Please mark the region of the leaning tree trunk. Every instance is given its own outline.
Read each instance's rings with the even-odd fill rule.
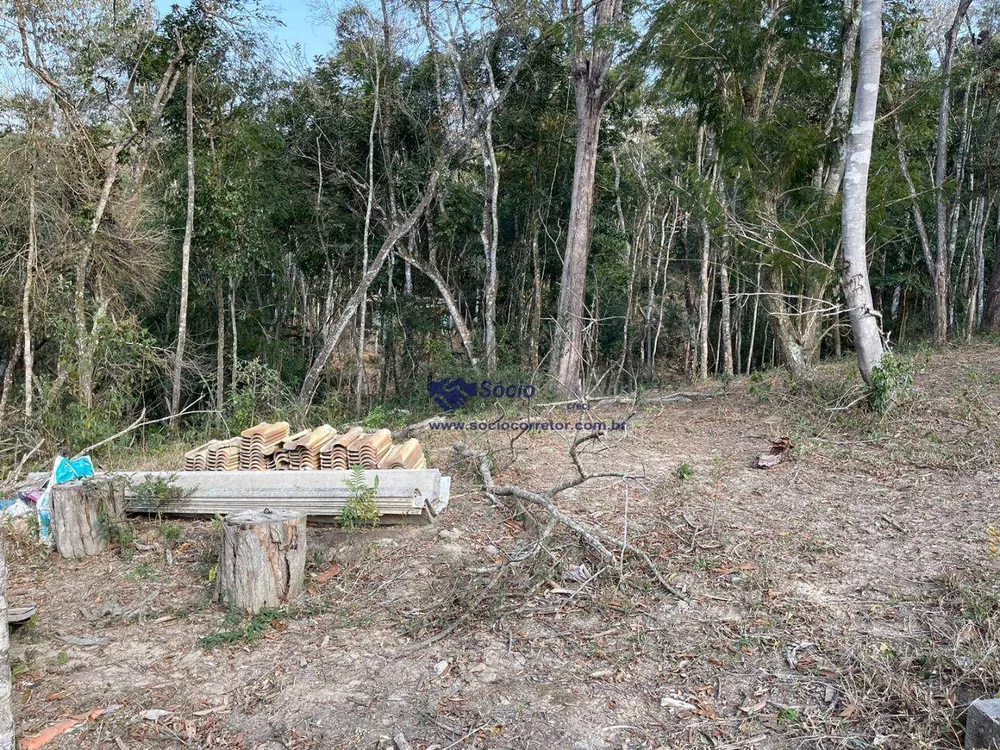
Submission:
[[[883,342],[870,288],[866,251],[866,222],[868,179],[880,79],[882,50],[882,15],[881,0],[863,0],[861,16],[861,53],[850,135],[848,141],[847,164],[843,187],[842,218],[843,255],[842,282],[861,374],[866,383],[871,384],[871,376],[884,354]]]
[[[222,526],[222,544],[218,573],[219,597],[225,604],[254,615],[266,607],[276,607],[291,601],[303,590],[306,553],[306,515],[294,511],[266,509],[262,511],[250,510],[229,514]]]
[[[195,171],[193,134],[194,130],[193,111],[194,67],[193,62],[187,66],[186,121],[187,184],[187,200],[185,230],[182,246],[181,271],[181,284],[177,350],[174,365],[171,404],[170,427],[176,428],[180,408],[183,360],[186,341],[189,286],[189,272],[194,219],[195,197]]]
[[[389,230],[379,250],[372,259],[354,291],[338,315],[324,326],[322,346],[313,360],[304,378],[299,397],[302,404],[309,405],[315,396],[328,363],[341,337],[364,299],[370,286],[398,241],[412,230],[427,209],[436,194],[442,171],[451,155],[450,151],[441,155],[432,169],[424,188],[423,195],[417,204]]]

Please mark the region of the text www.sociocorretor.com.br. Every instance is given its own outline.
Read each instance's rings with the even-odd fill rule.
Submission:
[[[568,422],[548,420],[505,420],[503,421],[436,421],[429,424],[430,430],[491,431],[596,431],[600,432],[626,430],[627,421],[586,421]]]

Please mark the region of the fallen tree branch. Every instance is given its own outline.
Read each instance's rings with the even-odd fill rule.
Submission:
[[[570,448],[570,454],[579,476],[558,485],[544,494],[529,491],[513,485],[495,485],[492,475],[490,459],[487,453],[474,451],[463,443],[456,443],[452,449],[460,456],[475,461],[486,493],[490,495],[510,498],[539,507],[549,515],[551,521],[544,531],[546,536],[551,532],[553,524],[561,524],[576,534],[587,547],[594,551],[603,562],[621,574],[620,561],[611,550],[618,549],[642,562],[666,591],[679,599],[686,601],[686,595],[668,582],[656,564],[645,551],[624,540],[615,537],[599,527],[583,522],[568,515],[555,505],[552,498],[561,492],[593,478],[606,477],[628,478],[627,474],[587,474],[581,464],[578,452],[580,444],[599,438],[599,433],[591,433],[576,438]]]
[[[109,437],[102,440],[85,448],[73,456],[74,460],[83,456],[135,430],[143,427],[168,421],[172,418],[171,416],[150,420],[144,420],[146,412],[144,408],[140,415],[132,424]],[[183,411],[174,416],[177,418],[184,416],[194,414],[216,413],[218,409],[196,410],[192,410],[192,407],[198,403],[196,402]]]
[[[393,432],[392,436],[393,440],[404,440],[428,429],[429,425],[433,422],[443,420],[446,415],[442,414],[438,414],[421,421],[407,426]]]
[[[699,400],[705,400],[717,397],[728,395],[727,391],[722,390],[706,393],[691,391],[680,391],[660,396],[614,395],[608,396],[586,396],[576,399],[535,404],[533,405],[538,408],[545,408],[583,404],[635,404],[639,403],[652,404],[684,403]]]
[[[5,487],[15,485],[19,478],[23,469],[27,462],[41,447],[45,443],[44,439],[38,442],[35,446],[22,457],[19,464],[7,477],[1,485]]]

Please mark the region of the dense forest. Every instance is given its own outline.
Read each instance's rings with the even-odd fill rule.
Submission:
[[[725,378],[781,365],[807,387],[819,362],[854,349],[850,303],[841,282],[853,204],[844,205],[853,123],[867,95],[875,126],[857,247],[867,263],[880,349],[925,340],[939,346],[1000,329],[1000,47],[997,3],[834,0],[690,0],[642,4],[619,0],[478,4],[387,1],[313,8],[316,22],[329,30],[329,54],[310,60],[277,49],[266,10],[231,0],[194,0],[163,15],[139,0],[8,0],[4,3],[0,143],[0,443],[33,446],[40,438],[87,445],[142,417],[193,426],[223,417],[244,424],[270,410],[312,410],[313,421],[340,421],[395,407],[428,410],[427,381],[461,375],[535,385],[567,396],[638,391],[673,379]],[[882,55],[874,83],[857,81],[876,42]]]

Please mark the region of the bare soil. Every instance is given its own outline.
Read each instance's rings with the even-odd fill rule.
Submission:
[[[703,387],[704,398],[657,404],[653,393],[635,409],[620,404],[593,408],[586,418],[629,419],[628,431],[610,432],[581,456],[589,472],[628,472],[636,477],[596,479],[557,496],[558,507],[643,547],[687,598],[679,601],[628,560],[621,579],[601,568],[564,529],[552,535],[538,555],[520,561],[536,537],[508,508],[483,496],[471,467],[450,449],[456,439],[493,452],[497,481],[542,492],[573,475],[566,433],[429,433],[422,436],[433,464],[454,474],[452,504],[434,525],[349,532],[310,526],[309,592],[296,606],[264,622],[257,640],[219,636],[237,626],[231,615],[211,602],[211,570],[219,545],[212,522],[181,521],[179,541],[168,521],[138,520],[136,541],[82,562],[44,556],[11,533],[11,601],[38,603],[37,623],[13,632],[19,731],[28,736],[62,718],[109,706],[117,707],[45,746],[53,748],[381,748],[401,732],[415,750],[463,748],[571,749],[736,748],[959,748],[963,707],[971,700],[1000,691],[1000,560],[990,552],[989,525],[1000,525],[1000,361],[995,346],[984,344],[917,357],[913,394],[886,417],[849,404],[860,395],[850,361],[826,367],[815,391],[796,395],[781,372]],[[791,457],[772,470],[754,469],[757,456],[782,435],[795,444]],[[142,716],[151,709],[171,712],[155,720]]]

